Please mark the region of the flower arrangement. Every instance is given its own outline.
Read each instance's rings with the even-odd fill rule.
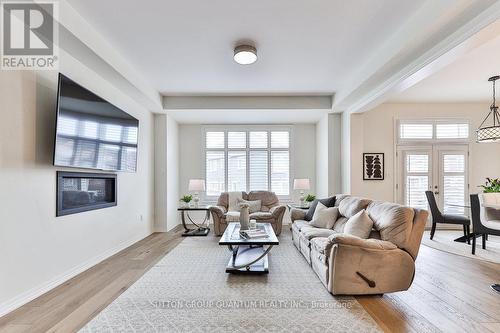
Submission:
[[[488,177],[486,180],[485,185],[481,185],[479,186],[483,188],[483,192],[486,193],[500,193],[500,178],[492,179]]]

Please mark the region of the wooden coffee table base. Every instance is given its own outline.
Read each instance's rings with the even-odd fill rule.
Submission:
[[[269,274],[268,259],[268,254],[272,247],[272,245],[265,247],[261,245],[244,245],[236,246],[228,245],[229,250],[233,253],[226,268],[226,273],[245,274]]]

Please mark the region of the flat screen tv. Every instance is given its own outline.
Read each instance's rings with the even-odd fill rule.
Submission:
[[[97,169],[103,170],[135,172],[137,163],[138,129],[139,121],[125,112],[63,75],[59,73],[57,104],[56,131],[54,155],[54,165],[58,166]]]

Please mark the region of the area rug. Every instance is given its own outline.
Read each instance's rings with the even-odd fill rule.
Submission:
[[[273,248],[269,258],[270,271],[268,275],[232,275],[225,273],[225,267],[229,259],[230,253],[227,248],[218,245],[218,238],[211,235],[207,237],[191,237],[184,240],[141,278],[84,327],[80,332],[332,332],[381,332],[376,323],[353,297],[333,297],[325,288],[305,260],[293,246],[288,229],[280,238],[280,245]]]
[[[422,242],[425,245],[435,249],[471,258],[479,259],[497,263],[500,263],[500,237],[494,236],[490,236],[486,244],[486,249],[482,250],[482,238],[476,238],[476,254],[472,256],[471,249],[471,245],[464,243],[454,242],[454,239],[463,236],[463,231],[436,230],[433,240],[430,240],[430,231],[425,231]]]

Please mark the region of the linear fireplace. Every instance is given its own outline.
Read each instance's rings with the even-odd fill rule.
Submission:
[[[57,199],[56,216],[60,216],[109,207],[117,205],[117,178],[116,174],[91,173],[57,171]]]

